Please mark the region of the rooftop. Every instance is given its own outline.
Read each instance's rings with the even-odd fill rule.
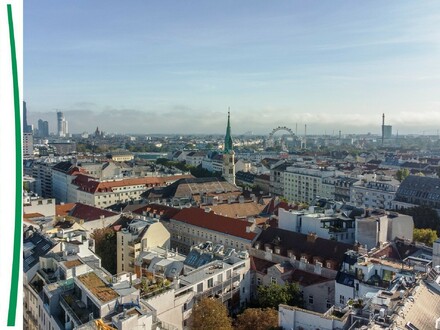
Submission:
[[[404,329],[406,324],[410,322],[419,329],[434,329],[436,320],[439,318],[440,312],[440,295],[432,290],[422,281],[413,294],[413,299],[407,299],[402,309],[403,313],[399,313],[395,320],[396,325]]]
[[[118,294],[111,288],[100,278],[93,272],[91,272],[86,274],[78,276],[78,280],[93,294],[101,301],[105,303],[117,298]]]
[[[172,219],[192,225],[202,227],[211,230],[246,239],[251,240],[257,235],[252,232],[247,232],[247,227],[251,225],[250,223],[237,219],[218,215],[211,211],[209,212],[199,208],[183,208],[180,212],[175,215]]]
[[[65,260],[64,265],[67,269],[69,269],[79,266],[83,264],[79,259],[75,259],[73,260],[66,261]]]

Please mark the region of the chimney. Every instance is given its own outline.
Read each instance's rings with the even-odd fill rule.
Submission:
[[[316,234],[317,233],[309,233],[307,236],[307,242],[314,243],[318,237]]]

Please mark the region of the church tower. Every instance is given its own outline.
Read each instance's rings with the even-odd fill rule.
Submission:
[[[228,109],[228,117],[227,126],[224,145],[223,160],[223,177],[230,183],[235,185],[235,154],[233,148],[233,144],[231,135],[230,120],[230,112]]]

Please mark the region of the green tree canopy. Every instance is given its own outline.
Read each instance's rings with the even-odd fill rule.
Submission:
[[[411,174],[410,173],[408,169],[406,168],[402,169],[397,170],[396,175],[397,180],[399,180],[401,182],[407,177]]]
[[[265,309],[257,308],[247,308],[242,314],[238,315],[234,329],[241,330],[262,330],[273,329],[278,326],[278,314],[277,310],[270,308]]]
[[[423,243],[428,246],[432,246],[434,241],[438,239],[437,233],[435,230],[429,229],[419,229],[415,228],[414,231],[413,239],[414,241]]]
[[[440,218],[436,210],[429,207],[423,206],[418,206],[416,207],[399,210],[399,212],[405,214],[409,215],[413,217],[414,225],[415,228],[424,229],[428,228],[437,231],[438,235],[440,232]]]
[[[104,268],[112,274],[115,274],[117,270],[117,249],[116,232],[111,228],[104,228],[102,229],[95,229],[91,235],[91,236],[95,241],[95,252],[101,259],[102,267]]]
[[[231,320],[228,315],[228,312],[226,308],[222,303],[217,300],[210,298],[204,298],[193,307],[191,316],[189,322],[190,329],[199,330],[210,330],[214,329],[225,330],[232,330],[232,324]]]
[[[261,308],[273,308],[277,309],[280,304],[284,304],[292,306],[302,306],[302,299],[299,287],[296,283],[292,283],[284,285],[280,285],[275,283],[270,284],[272,285],[266,286],[262,285],[258,287],[258,302]]]

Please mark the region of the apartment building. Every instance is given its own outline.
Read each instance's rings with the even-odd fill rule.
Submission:
[[[56,215],[55,204],[55,198],[44,198],[30,194],[25,192],[23,196],[23,214],[26,215],[32,214],[36,215],[40,215],[41,217],[52,218]]]
[[[95,229],[100,229],[105,228],[110,226],[114,223],[122,216],[118,213],[96,207],[89,205],[81,203],[75,203],[73,204],[65,204],[57,207],[58,211],[63,208],[66,212],[59,212],[63,214],[58,217],[58,219],[67,218],[71,221],[74,221],[80,224],[85,231],[88,237]]]
[[[192,151],[187,154],[185,159],[186,163],[187,164],[191,166],[197,166],[201,165],[203,160],[206,156],[206,154],[205,152],[197,151]]]
[[[407,208],[417,206],[425,206],[440,210],[440,178],[426,177],[410,175],[400,185],[396,193],[395,199],[393,202],[393,209],[397,210],[403,208]]]
[[[313,201],[317,196],[321,196],[325,191],[323,188],[323,180],[326,178],[337,175],[338,172],[331,170],[325,170],[306,168],[299,168],[290,166],[285,169],[283,182],[284,186],[284,197],[293,202],[302,202],[309,203]]]
[[[320,197],[329,199],[333,199],[336,201],[346,201],[344,202],[350,201],[351,194],[350,193],[352,187],[360,182],[359,179],[342,176],[335,177],[327,177],[323,179],[322,189],[320,193]]]
[[[355,216],[360,215],[363,210],[345,205],[336,210],[331,208],[329,209],[323,209],[318,207],[312,206],[307,210],[291,210],[287,211],[281,208],[278,211],[279,218],[278,223],[278,228],[304,234],[315,233],[319,238],[330,239],[349,244],[355,244]]]
[[[140,300],[140,291],[133,285],[139,282],[133,274],[124,273],[114,277],[101,267],[100,260],[89,249],[75,248],[81,245],[80,240],[85,237],[77,230],[68,231],[61,230],[48,234],[54,237],[50,238],[34,229],[26,229],[25,234],[24,275],[24,323],[26,329],[64,330],[79,329],[87,329],[109,325],[119,330],[129,330],[134,328],[149,329],[153,328],[153,311]],[[87,247],[88,240],[84,240],[84,247]]]
[[[197,245],[206,241],[210,241],[214,244],[222,244],[226,248],[231,247],[237,251],[249,248],[259,229],[254,222],[228,217],[216,214],[209,208],[202,209],[200,208],[193,207],[189,208],[184,208],[171,217],[169,221],[163,222],[171,234],[171,247],[188,254],[192,245]]]
[[[335,302],[336,306],[344,306],[350,299],[365,298],[367,294],[376,293],[382,290],[389,290],[395,284],[399,284],[400,279],[408,283],[414,282],[415,278],[415,274],[414,267],[395,258],[398,250],[387,244],[386,246],[369,253],[361,253],[353,251],[347,251],[336,280],[335,295],[336,297]]]
[[[53,197],[52,182],[52,167],[57,163],[52,159],[49,158],[44,160],[36,162],[34,160],[32,167],[32,171],[31,175],[36,179],[36,185],[37,189],[35,192],[39,195],[43,197]]]
[[[356,217],[355,226],[355,238],[357,242],[367,248],[368,250],[376,247],[388,241],[393,241],[398,238],[412,241],[413,237],[414,224],[412,216],[380,210],[374,210],[372,211],[367,211],[365,215]]]
[[[117,232],[117,272],[134,272],[135,268],[135,261],[141,252],[146,251],[150,248],[157,247],[161,247],[165,249],[170,248],[170,234],[161,222],[155,219],[144,219],[134,218],[128,222],[127,226]]]
[[[395,197],[395,195],[399,186],[398,182],[393,183],[389,182],[377,181],[371,181],[360,185],[352,186],[350,194],[350,202],[358,206],[369,208],[392,209],[392,203]]]
[[[285,160],[278,160],[278,161],[270,165],[270,193],[277,196],[283,196],[285,195],[284,188],[284,176],[286,169],[292,165],[292,163],[284,161]]]
[[[102,181],[88,177],[82,174],[78,174],[72,181],[69,187],[69,198],[68,202],[79,202],[103,208],[119,203],[141,200],[141,194],[152,187],[165,186],[169,185],[179,179],[193,177],[190,175],[183,175],[156,177],[127,178]]]
[[[267,285],[271,283],[282,284],[288,282],[297,282],[302,291],[306,308],[319,312],[326,310],[334,304],[335,280],[346,251],[353,248],[353,245],[320,238],[313,234],[306,235],[278,228],[268,227],[256,239],[249,251],[252,263],[252,270],[251,291],[256,293],[258,285]]]
[[[234,253],[219,255],[215,247],[211,250],[194,247],[183,263],[183,267],[176,271],[175,276],[168,277],[171,283],[167,286],[166,291],[152,292],[145,295],[142,300],[154,309],[158,319],[165,323],[169,329],[187,329],[193,306],[204,297],[211,297],[222,303],[232,312],[237,312],[246,306],[250,300],[250,260],[247,254],[239,254]],[[161,251],[162,257],[155,257],[155,275],[162,276],[165,263],[170,265],[169,258],[174,261],[173,253]],[[176,267],[175,262],[167,268],[171,269]],[[150,260],[147,255],[145,261]]]

